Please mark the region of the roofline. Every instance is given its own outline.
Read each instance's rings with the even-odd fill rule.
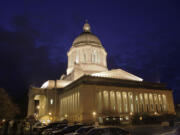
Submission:
[[[64,92],[73,88],[80,85],[81,84],[97,85],[110,86],[124,87],[133,88],[144,88],[148,89],[165,90],[169,90],[171,89],[167,89],[165,84],[163,83],[159,83],[149,82],[141,81],[143,82],[137,81],[125,80],[114,78],[98,77],[96,77],[88,75],[85,75],[81,77],[70,84],[63,88],[64,89],[60,91],[63,92]]]

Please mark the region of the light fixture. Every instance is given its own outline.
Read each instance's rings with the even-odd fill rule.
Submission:
[[[47,114],[52,115],[52,113],[50,112]]]
[[[37,109],[40,109],[40,106],[38,104]]]
[[[95,116],[96,116],[96,112],[92,112],[92,115]]]
[[[2,122],[5,122],[6,120],[7,119],[3,119]]]
[[[50,102],[51,106],[53,103],[53,99],[51,99]]]
[[[154,111],[154,115],[157,115],[159,113],[155,112]]]
[[[66,113],[65,115],[66,119],[68,116]]]

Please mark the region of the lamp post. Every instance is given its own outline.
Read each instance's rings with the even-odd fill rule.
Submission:
[[[139,120],[141,120],[142,122],[143,117],[141,116],[140,115]]]
[[[95,126],[96,126],[100,125],[96,122],[96,116],[97,114],[94,110],[92,113],[94,121]]]

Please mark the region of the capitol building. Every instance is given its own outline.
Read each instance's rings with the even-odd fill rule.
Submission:
[[[108,70],[107,65],[107,53],[98,37],[92,33],[90,25],[86,22],[83,27],[83,32],[78,36],[74,40],[71,47],[67,53],[68,59],[66,74],[61,75],[60,80],[47,80],[40,88],[36,87],[30,87],[28,95],[29,98],[28,103],[28,116],[33,115],[42,122],[48,122],[67,119],[70,122],[96,122],[103,123],[104,118],[111,117],[118,118],[122,121],[129,121],[133,114],[138,114],[147,113],[151,115],[171,114],[175,114],[172,90],[167,88],[164,84],[148,82],[143,81],[143,79],[137,76],[120,69],[116,69]]]

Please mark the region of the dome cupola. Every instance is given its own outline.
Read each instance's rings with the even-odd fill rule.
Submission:
[[[73,46],[76,46],[89,44],[97,46],[102,46],[102,44],[98,37],[91,32],[91,28],[88,22],[86,20],[86,22],[83,27],[83,32],[78,36],[77,36],[73,42]]]
[[[86,22],[83,27],[83,31],[86,32],[91,32],[91,29],[90,24],[89,26],[87,19]]]
[[[81,68],[86,74],[90,74],[96,72],[106,71],[107,69],[107,65],[106,58],[107,54],[101,42],[98,37],[91,32],[91,27],[87,21],[86,21],[83,27],[83,32],[78,36],[77,36],[73,42],[72,46],[67,54],[68,56],[68,65],[67,74],[70,74],[73,70],[74,72],[75,66],[76,68],[78,64],[80,69]]]

